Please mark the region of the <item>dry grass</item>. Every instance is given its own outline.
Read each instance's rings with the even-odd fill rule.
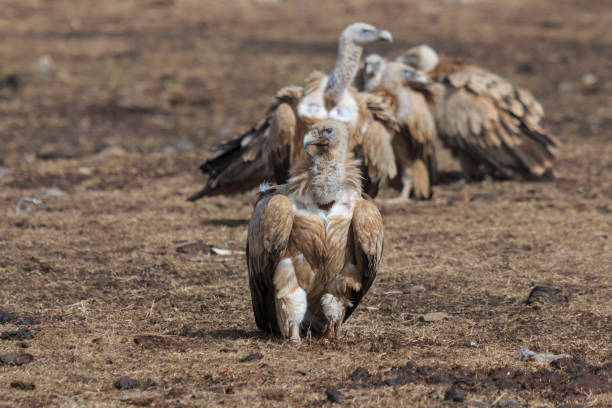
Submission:
[[[461,374],[474,379],[464,404],[484,407],[512,397],[522,406],[555,406],[566,400],[589,406],[612,406],[611,393],[555,394],[546,382],[527,390],[485,386],[478,374],[505,366],[533,373],[554,369],[543,363],[518,361],[514,353],[522,345],[539,352],[568,353],[578,360],[597,365],[612,361],[612,216],[612,150],[611,13],[604,3],[559,1],[529,2],[403,2],[386,0],[383,7],[367,8],[366,2],[335,3],[322,10],[319,1],[256,5],[250,1],[212,2],[147,0],[124,2],[8,1],[3,6],[6,17],[0,19],[2,74],[17,72],[24,82],[18,94],[0,89],[0,160],[10,173],[0,176],[0,276],[0,309],[35,319],[32,341],[0,340],[0,354],[17,351],[33,354],[35,361],[20,367],[0,367],[1,406],[208,406],[325,406],[325,388],[337,388],[351,406],[438,406],[455,404],[443,399],[451,384],[440,380]],[[437,186],[435,201],[382,208],[386,228],[385,269],[337,344],[328,345],[313,339],[295,347],[257,332],[252,316],[243,255],[219,256],[204,251],[178,252],[175,248],[196,241],[240,252],[244,247],[250,195],[191,203],[184,200],[203,183],[195,170],[208,148],[216,141],[250,125],[278,86],[301,80],[309,70],[333,65],[337,32],[345,24],[360,18],[391,29],[397,44],[376,50],[391,55],[416,42],[428,42],[450,54],[464,55],[531,88],[549,111],[546,125],[565,142],[558,163],[558,180],[552,183],[488,182]],[[407,364],[440,371],[405,384],[378,387],[376,380],[391,378],[390,369]],[[527,306],[523,302],[535,284],[551,284],[570,297],[568,302]],[[157,383],[148,389],[115,390],[113,382],[124,375]],[[76,148],[77,158],[44,161],[36,153]],[[580,78],[589,71],[599,76],[599,90],[583,92]],[[434,311],[450,313],[451,319],[430,323],[419,322],[418,315]],[[36,61],[45,53],[54,61],[48,74],[39,74]],[[360,388],[349,376],[358,366],[371,374]],[[35,390],[16,390],[9,385],[16,380],[35,383]],[[439,160],[444,171],[458,168],[445,152]],[[60,197],[42,194],[41,189],[54,186],[68,193]],[[25,196],[43,200],[39,206],[18,202]],[[247,362],[239,360],[258,351],[264,358]],[[0,326],[2,332],[22,328],[9,322]]]

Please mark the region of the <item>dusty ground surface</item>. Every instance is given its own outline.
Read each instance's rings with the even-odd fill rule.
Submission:
[[[333,398],[348,406],[586,406],[612,406],[612,129],[612,9],[604,1],[384,1],[376,8],[361,0],[323,6],[323,2],[201,2],[193,0],[71,1],[5,0],[0,17],[0,75],[18,74],[19,89],[0,88],[0,311],[0,403],[0,407],[93,406],[324,406]],[[557,165],[558,180],[550,183],[490,182],[437,186],[434,201],[382,208],[386,229],[385,268],[336,345],[312,339],[296,347],[257,332],[252,315],[243,252],[250,210],[250,194],[188,203],[184,199],[204,183],[196,169],[214,143],[252,125],[278,86],[300,82],[311,69],[333,67],[337,35],[346,23],[363,19],[393,31],[395,43],[373,49],[390,56],[416,43],[427,42],[448,54],[465,56],[530,88],[547,109],[546,126],[564,142]],[[554,364],[518,360],[515,353],[523,345],[534,351],[572,355]],[[535,285],[551,285],[561,292],[527,305],[525,301]],[[135,388],[118,390],[113,384],[124,375],[140,382]],[[423,323],[419,315],[445,311],[448,319]],[[439,161],[443,170],[456,170],[458,165],[443,153]],[[225,255],[211,253],[210,246],[235,251]]]

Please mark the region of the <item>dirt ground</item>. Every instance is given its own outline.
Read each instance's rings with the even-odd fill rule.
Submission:
[[[85,1],[4,0],[0,17],[0,214],[0,407],[95,406],[328,406],[336,402],[345,406],[612,407],[612,9],[606,1],[529,0],[352,1],[199,1],[195,0]],[[384,270],[335,345],[310,338],[297,347],[258,332],[252,315],[244,255],[251,194],[186,202],[186,197],[204,185],[197,168],[213,144],[249,127],[262,113],[277,87],[299,82],[314,68],[329,70],[334,65],[337,35],[346,24],[361,19],[392,31],[395,43],[369,48],[390,57],[415,44],[427,42],[448,55],[466,56],[532,90],[546,108],[546,127],[564,143],[556,165],[557,181],[545,183],[509,182],[455,183],[436,187],[434,200],[382,208],[386,237]],[[572,356],[555,362],[519,361],[516,352],[520,348]],[[443,171],[456,171],[457,164],[442,150],[439,161]],[[536,285],[552,286],[536,302],[525,302]],[[422,314],[446,312],[443,320],[423,322]]]

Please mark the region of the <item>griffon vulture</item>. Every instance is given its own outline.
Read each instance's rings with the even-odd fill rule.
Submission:
[[[552,164],[559,142],[544,130],[540,123],[544,110],[530,92],[515,86],[507,80],[493,73],[457,58],[440,58],[432,48],[425,44],[409,50],[397,60],[426,73],[432,82],[430,89],[436,100],[434,111],[439,136],[445,145],[459,158],[465,177],[469,180],[482,179],[482,168],[496,178],[546,179],[553,177]]]
[[[383,248],[383,228],[381,216],[373,202],[362,198],[360,163],[347,151],[350,137],[347,125],[337,120],[325,120],[315,124],[302,140],[305,153],[300,164],[292,169],[287,184],[274,187],[262,186],[249,226],[246,250],[252,303],[257,326],[262,330],[275,333],[299,342],[300,333],[309,329],[316,334],[324,334],[333,340],[339,332],[342,324],[351,315],[373,283],[381,261]]]
[[[300,162],[303,152],[302,139],[310,127],[316,122],[330,118],[342,121],[349,127],[348,150],[361,160],[364,179],[364,191],[372,196],[376,195],[380,183],[386,179],[392,179],[397,174],[391,144],[392,133],[397,129],[394,118],[377,96],[357,92],[351,85],[358,70],[363,47],[370,43],[393,40],[390,33],[365,23],[357,22],[346,27],[339,38],[339,51],[335,69],[328,75],[318,71],[311,73],[306,80],[304,86],[287,86],[278,91],[264,118],[252,129],[219,146],[208,161],[199,168],[210,176],[204,189],[190,197],[191,202],[204,196],[245,191],[266,180],[273,179],[279,184],[287,181],[290,168]]]
[[[396,120],[399,126],[399,131],[394,135],[392,144],[398,172],[397,180],[401,186],[401,192],[398,198],[391,201],[407,201],[412,188],[414,198],[421,199],[429,199],[432,195],[432,185],[437,179],[437,167],[434,143],[437,137],[435,123],[430,108],[427,97],[432,95],[427,90],[423,91],[423,84],[418,83],[419,77],[413,75],[413,69],[397,62],[389,62],[377,54],[371,54],[365,58],[365,63],[363,71],[363,82],[365,90],[382,98],[396,116]],[[421,82],[426,79],[422,77]]]

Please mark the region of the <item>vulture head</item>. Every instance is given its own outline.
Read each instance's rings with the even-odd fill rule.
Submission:
[[[399,62],[388,62],[384,74],[384,84],[395,86],[398,85],[406,85],[419,87],[429,87],[428,77],[423,73],[409,66]]]
[[[345,124],[340,121],[331,119],[315,123],[310,130],[304,137],[304,146],[307,153],[310,157],[323,156],[327,156],[331,154],[335,157],[342,157],[346,156],[348,137],[348,130]]]
[[[381,56],[377,54],[370,54],[364,59],[363,80],[365,90],[368,91],[374,89],[381,84],[383,76],[387,61]]]
[[[439,57],[436,51],[430,45],[419,45],[408,50],[401,56],[396,59],[397,61],[405,64],[424,72],[428,72],[435,68],[439,61]]]
[[[360,46],[364,46],[368,44],[381,41],[392,42],[392,36],[390,32],[386,30],[383,30],[369,24],[361,22],[357,22],[352,24],[351,24],[345,28],[340,37],[341,42],[349,42]]]

